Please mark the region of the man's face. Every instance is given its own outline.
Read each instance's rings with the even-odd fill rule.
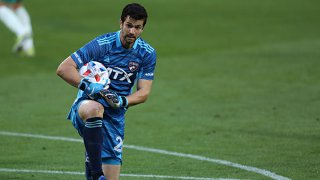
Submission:
[[[131,19],[128,15],[123,23],[120,19],[120,27],[121,31],[120,36],[121,41],[124,48],[131,48],[135,41],[141,34],[143,30],[143,26],[144,20],[136,20],[132,18]]]

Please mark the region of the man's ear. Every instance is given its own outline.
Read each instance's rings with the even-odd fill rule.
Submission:
[[[122,29],[123,23],[121,19],[120,20],[120,29]]]

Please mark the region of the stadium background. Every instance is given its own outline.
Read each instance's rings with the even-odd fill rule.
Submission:
[[[252,0],[219,0],[149,1],[138,1],[146,6],[150,17],[143,33],[142,37],[157,49],[158,57],[157,71],[152,94],[147,103],[131,108],[127,115],[125,144],[165,150],[232,162],[269,171],[282,176],[294,179],[318,179],[320,175],[320,143],[320,92],[320,40],[319,1],[279,0],[262,1]],[[85,43],[101,33],[119,30],[119,17],[123,6],[130,1],[75,0],[55,1],[31,0],[24,2],[32,17],[37,55],[33,58],[18,57],[10,53],[15,36],[0,24],[0,85],[0,168],[13,169],[49,170],[83,172],[83,147],[81,143],[3,135],[8,132],[79,138],[72,126],[65,118],[77,90],[65,83],[55,75],[55,70],[61,61]],[[125,148],[122,174],[139,174],[212,178],[257,179],[271,179],[271,177],[237,168],[206,161]],[[30,173],[0,171],[0,179],[82,179],[81,175]],[[124,177],[120,179],[148,179],[140,177]]]

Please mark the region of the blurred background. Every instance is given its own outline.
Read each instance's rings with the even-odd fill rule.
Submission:
[[[147,8],[149,15],[142,37],[156,49],[158,58],[153,89],[147,103],[129,109],[126,118],[126,129],[125,144],[166,150],[228,161],[267,170],[276,174],[293,179],[318,179],[320,175],[320,132],[320,40],[319,1],[277,0],[262,1],[250,0],[201,0],[195,1],[137,0]],[[77,89],[67,84],[55,74],[56,69],[63,60],[86,43],[101,34],[118,30],[121,11],[126,4],[133,1],[85,0],[44,1],[40,0],[23,1],[30,14],[33,27],[36,56],[31,58],[17,56],[11,52],[16,36],[0,23],[0,132],[9,132],[80,138],[69,121],[65,120],[70,107],[76,95]],[[83,172],[83,147],[81,143],[57,141],[2,135],[0,137],[0,168],[71,171]],[[186,158],[141,151],[125,148],[122,173],[163,175],[208,178],[259,179],[273,179],[271,177],[229,166]],[[85,179],[80,175],[71,175],[9,172],[0,170],[0,179]],[[121,177],[121,179],[143,179],[140,177]]]

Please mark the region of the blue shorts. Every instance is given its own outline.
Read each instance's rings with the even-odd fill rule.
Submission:
[[[102,127],[103,137],[102,151],[101,155],[103,164],[107,164],[118,165],[122,164],[122,151],[124,136],[124,123],[125,121],[124,116],[125,110],[116,110],[109,108],[105,108]],[[78,101],[73,104],[69,113],[67,119],[70,119],[73,125],[77,130],[80,136],[82,137],[83,132],[85,124],[83,120],[79,117],[78,109],[82,101]]]

